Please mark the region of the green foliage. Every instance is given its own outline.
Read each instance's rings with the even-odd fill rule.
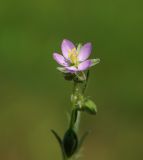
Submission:
[[[90,66],[93,66],[99,63],[100,61],[100,59],[98,58],[96,59],[92,59],[91,62],[92,60],[92,65]]]
[[[84,72],[78,72],[77,74],[76,72],[76,77],[75,81],[78,82],[82,82],[86,80],[86,77]]]
[[[53,130],[51,130],[51,131],[57,140],[60,146],[62,152],[63,160],[66,159],[65,151],[64,150],[63,143],[59,135]]]
[[[83,111],[88,113],[92,115],[95,115],[97,113],[97,109],[96,105],[93,101],[88,98],[86,99],[85,100],[81,109]]]
[[[65,153],[67,157],[71,157],[76,151],[78,146],[78,139],[76,134],[73,129],[68,129],[64,136],[63,141],[63,145]]]

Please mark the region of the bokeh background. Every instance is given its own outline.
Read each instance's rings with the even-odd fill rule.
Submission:
[[[0,160],[52,160],[50,159],[61,160],[61,155],[59,146],[56,140],[50,132],[50,129],[55,129],[62,137],[67,127],[67,121],[66,112],[70,110],[70,96],[72,89],[72,83],[65,81],[61,73],[56,70],[57,64],[53,61],[52,54],[55,51],[60,52],[61,41],[65,38],[69,39],[76,43],[80,42],[84,43],[88,41],[92,42],[93,46],[93,50],[92,57],[97,57],[101,59],[101,63],[91,69],[91,75],[89,85],[86,94],[91,96],[98,106],[98,112],[97,116],[90,116],[84,113],[82,116],[80,135],[89,128],[93,131],[88,137],[84,145],[84,150],[82,160],[143,160],[143,61],[143,27],[142,6],[143,4],[141,0],[134,1],[124,0],[92,0],[84,1],[82,0],[76,1],[59,0],[23,1],[14,0],[10,1],[6,0],[0,2],[0,99]]]

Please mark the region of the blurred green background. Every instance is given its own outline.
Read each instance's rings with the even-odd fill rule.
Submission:
[[[78,1],[74,0],[70,1],[62,0],[20,1],[16,0],[10,1],[7,0],[0,3],[0,160],[49,160],[54,159],[61,160],[61,155],[60,150],[56,140],[50,132],[51,127],[54,129],[62,136],[67,127],[67,121],[66,112],[70,110],[70,96],[72,89],[72,83],[65,81],[60,73],[56,70],[57,64],[51,56],[54,51],[60,52],[61,41],[65,38],[69,39],[76,43],[80,42],[84,43],[88,41],[92,42],[93,46],[93,50],[92,57],[96,57],[101,59],[101,63],[91,69],[91,75],[89,85],[86,94],[91,96],[95,101],[98,107],[98,112],[97,116],[90,116],[83,113],[82,118],[80,136],[86,129],[92,129],[92,133],[88,137],[84,144],[84,148],[82,160],[143,160],[143,98],[143,34],[142,1],[116,0],[98,0]]]

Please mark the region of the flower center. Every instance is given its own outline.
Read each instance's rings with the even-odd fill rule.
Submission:
[[[76,66],[78,65],[78,59],[77,55],[78,57],[78,53],[76,49],[77,48],[73,48],[73,49],[68,51],[68,56],[72,64]]]

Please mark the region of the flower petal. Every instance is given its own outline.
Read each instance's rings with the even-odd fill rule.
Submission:
[[[74,66],[69,66],[71,67],[66,67],[67,70],[72,73],[77,72],[79,70]]]
[[[78,65],[78,71],[82,71],[86,70],[92,65],[92,61],[91,60],[87,60],[83,62]]]
[[[85,45],[81,47],[78,57],[78,59],[80,62],[84,61],[90,56],[92,48],[92,44],[90,43],[86,43]]]
[[[57,53],[55,53],[54,52],[53,57],[57,62],[59,64],[63,66],[69,66],[68,62],[66,60],[63,56]]]
[[[73,50],[71,49],[75,48],[74,44],[70,41],[66,39],[64,39],[61,45],[61,49],[63,54],[66,59],[70,59],[68,58],[68,54],[69,50]]]
[[[74,67],[76,66],[65,67],[66,69],[72,73],[86,70],[90,67],[92,66],[92,61],[91,60],[87,60],[83,62],[78,65],[78,68]]]

